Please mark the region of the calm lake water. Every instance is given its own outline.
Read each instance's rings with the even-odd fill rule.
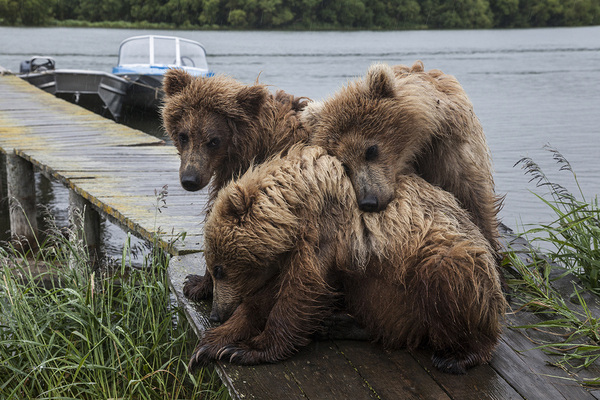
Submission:
[[[600,184],[600,27],[511,30],[362,32],[237,32],[169,31],[73,28],[0,28],[0,65],[17,72],[20,62],[34,55],[49,55],[56,59],[57,67],[109,71],[116,65],[119,43],[127,37],[145,34],[174,35],[200,41],[207,48],[209,66],[216,72],[230,75],[246,83],[253,83],[260,74],[260,81],[295,94],[319,100],[332,94],[349,80],[362,75],[373,62],[412,64],[416,60],[423,60],[426,69],[439,69],[457,77],[470,97],[486,133],[494,161],[497,192],[507,196],[501,215],[504,223],[516,230],[523,230],[523,225],[551,221],[552,215],[530,191],[542,194],[515,163],[525,156],[532,157],[552,180],[576,192],[577,188],[570,173],[562,172],[543,146],[549,144],[559,150],[571,163],[584,193],[588,198],[597,195]],[[64,218],[67,197],[60,185],[52,183],[39,190],[60,217]],[[160,129],[152,125],[143,129],[160,135]]]

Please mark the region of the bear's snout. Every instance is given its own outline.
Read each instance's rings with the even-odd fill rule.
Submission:
[[[202,181],[202,180],[197,174],[191,173],[184,173],[180,178],[180,182],[183,188],[187,191],[197,191],[201,189],[205,186]]]
[[[369,195],[359,201],[359,209],[364,212],[375,212],[379,211],[379,201],[377,197],[372,195]]]
[[[221,322],[221,318],[218,312],[218,311],[213,308],[209,317],[209,320],[214,323],[218,323]]]

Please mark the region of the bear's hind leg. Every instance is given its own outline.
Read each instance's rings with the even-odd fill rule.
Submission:
[[[434,366],[438,369],[443,372],[460,375],[466,373],[468,368],[481,364],[487,363],[490,360],[492,351],[495,345],[495,339],[485,344],[477,342],[477,346],[466,346],[458,350],[454,349],[438,350],[434,351],[431,359]],[[472,338],[467,340],[473,340]]]
[[[413,314],[419,316],[427,333],[426,341],[434,351],[432,359],[434,366],[443,371],[456,374],[466,373],[466,369],[475,365],[488,362],[501,334],[500,315],[504,312],[505,302],[501,291],[493,258],[489,252],[466,241],[454,241],[451,246],[430,247],[428,253],[417,267],[408,273],[406,283],[408,302],[413,305]]]

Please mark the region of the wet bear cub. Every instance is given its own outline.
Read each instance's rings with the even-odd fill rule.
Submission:
[[[298,115],[304,108],[308,99],[295,97],[282,91],[272,95],[265,85],[258,84],[247,86],[230,77],[220,75],[212,77],[193,77],[183,70],[171,69],[164,76],[165,103],[162,109],[163,125],[178,150],[181,160],[179,173],[181,186],[187,191],[196,191],[202,189],[212,182],[207,208],[210,209],[218,191],[232,179],[242,174],[253,163],[259,163],[299,142],[307,141],[308,135],[299,120]],[[184,286],[184,294],[194,301],[205,296],[213,287],[209,276],[190,275]]]
[[[272,95],[265,85],[258,84],[247,86],[232,78],[222,75],[210,77],[194,77],[179,69],[170,69],[165,75],[163,84],[166,95],[161,114],[164,127],[180,154],[180,183],[185,190],[196,191],[206,187],[212,179],[211,201],[222,187],[235,177],[243,173],[253,163],[259,163],[299,142],[305,141],[308,135],[299,122],[298,115],[309,99],[295,97],[282,91]]]
[[[460,84],[455,78],[438,70],[424,71],[422,62],[417,62],[411,67],[400,65],[393,67],[378,63],[369,68],[365,78],[351,82],[325,101],[310,103],[302,113],[302,120],[310,132],[310,144],[321,146],[342,162],[352,182],[359,208],[366,212],[382,212],[393,199],[402,176],[414,172],[430,183],[440,187],[454,195],[462,207],[467,210],[495,251],[499,251],[497,214],[502,200],[495,195],[490,152],[481,124],[473,111],[473,106]]]
[[[190,361],[190,368],[205,365],[215,358],[243,364],[251,364],[283,360],[308,343],[323,321],[331,316],[340,295],[345,299],[347,311],[367,330],[369,338],[389,349],[427,345],[433,349],[433,364],[442,371],[461,374],[474,365],[488,361],[500,335],[499,319],[506,308],[491,247],[452,195],[412,174],[397,177],[395,192],[387,207],[379,213],[364,213],[358,207],[352,185],[341,163],[320,147],[294,147],[288,154],[251,168],[240,178],[232,182],[220,191],[205,224],[205,254],[207,270],[213,281],[211,319],[222,324],[205,332]]]

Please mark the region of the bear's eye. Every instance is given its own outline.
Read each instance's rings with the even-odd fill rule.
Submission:
[[[187,144],[189,141],[189,136],[185,133],[182,132],[178,134],[178,139],[180,144],[183,145]]]
[[[213,138],[207,143],[207,147],[215,149],[220,145],[220,139],[215,137],[216,138]]]
[[[365,155],[365,160],[368,161],[372,161],[376,159],[379,153],[377,145],[373,145],[366,150]]]
[[[221,265],[216,265],[213,269],[213,277],[218,280],[224,278],[225,275],[223,266]]]

